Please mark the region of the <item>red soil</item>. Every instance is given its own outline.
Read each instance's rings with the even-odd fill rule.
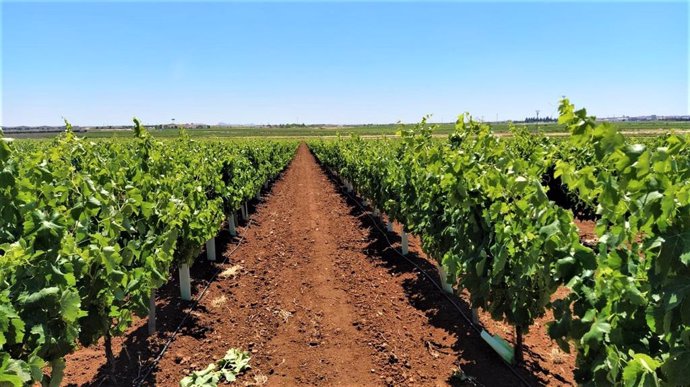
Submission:
[[[518,386],[521,382],[502,361],[467,324],[454,305],[469,313],[466,303],[460,298],[449,300],[415,267],[394,253],[365,212],[361,211],[354,201],[339,193],[336,184],[326,176],[303,144],[291,165],[257,206],[250,225],[238,229],[245,239],[237,248],[237,241],[222,233],[217,239],[217,249],[230,259],[228,263],[210,263],[200,258],[192,268],[193,296],[200,292],[216,270],[236,269],[236,274],[217,278],[143,385],[177,386],[180,379],[218,359],[232,346],[250,351],[252,369],[238,380],[238,385],[319,385],[370,386],[376,385],[423,386],[461,385]],[[124,336],[113,340],[118,372],[114,380],[109,378],[101,344],[79,350],[68,357],[65,384],[130,386],[144,373],[191,306],[189,302],[180,301],[175,275],[160,291],[157,299],[158,333],[150,338],[146,332],[146,319],[139,320]],[[538,321],[526,337],[526,366],[518,368],[518,373],[532,385],[566,385],[572,382],[573,356],[562,353],[544,334],[545,318]],[[435,274],[435,267],[420,251],[417,239],[412,238],[409,258],[424,271]],[[511,339],[512,330],[481,315],[481,320],[490,331]],[[397,244],[397,234],[389,233],[388,237]]]
[[[594,246],[598,240],[598,237],[596,233],[596,221],[586,220],[581,220],[576,218],[574,223],[578,228],[581,242],[587,245]]]

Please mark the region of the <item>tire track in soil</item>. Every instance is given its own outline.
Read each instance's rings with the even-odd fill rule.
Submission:
[[[459,368],[482,384],[488,386],[518,386],[519,382],[474,332],[469,329],[455,309],[417,269],[395,255],[373,230],[365,214],[346,199],[318,165],[303,143],[289,167],[257,206],[250,227],[239,229],[245,239],[225,266],[198,259],[192,269],[195,297],[217,266],[233,273],[216,280],[144,385],[177,386],[180,379],[218,359],[232,346],[252,352],[251,370],[239,378],[238,385],[417,386],[469,385],[450,376]],[[152,337],[146,337],[146,319],[138,320],[125,336],[114,341],[118,371],[116,384],[104,379],[105,370],[102,345],[77,351],[68,358],[65,382],[77,385],[130,385],[152,359],[190,304],[178,301],[175,278],[159,292],[164,295],[157,300],[161,329]],[[419,264],[431,265],[428,261],[412,254]],[[226,239],[227,245],[225,255],[235,247]],[[543,384],[539,379],[532,379],[533,385]]]

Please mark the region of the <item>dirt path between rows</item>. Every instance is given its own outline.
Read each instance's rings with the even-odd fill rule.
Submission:
[[[350,301],[347,292],[338,282],[339,273],[335,263],[342,253],[339,238],[334,236],[343,225],[338,224],[338,218],[331,216],[331,210],[338,205],[334,189],[324,190],[327,185],[325,178],[305,149],[301,147],[297,157],[275,197],[274,210],[268,214],[269,220],[268,234],[291,245],[293,249],[278,262],[268,262],[275,269],[266,275],[273,278],[271,293],[268,299],[270,306],[284,320],[259,352],[263,354],[271,354],[268,384],[273,385],[284,385],[294,383],[323,383],[331,385],[371,385],[376,383],[376,376],[370,370],[376,367],[370,356],[371,349],[367,344],[366,333],[354,328],[359,316]],[[272,240],[262,244],[274,244]]]
[[[250,223],[238,229],[244,239],[241,244],[222,233],[217,240],[217,251],[225,251],[226,263],[211,263],[200,258],[192,268],[194,295],[198,294],[216,270],[225,271],[214,282],[143,385],[174,386],[191,371],[203,369],[233,346],[250,351],[252,369],[238,380],[237,385],[291,386],[296,385],[341,386],[441,386],[450,385],[519,386],[520,382],[465,322],[455,308],[416,267],[399,258],[372,226],[371,219],[343,194],[319,166],[305,145],[301,145],[293,162],[256,207]],[[79,350],[68,358],[65,383],[82,386],[131,385],[144,374],[191,304],[179,300],[176,280],[173,275],[169,284],[160,290],[157,302],[160,331],[150,338],[146,333],[146,319],[140,320],[123,337],[115,339],[118,375],[114,382],[108,378],[101,345]],[[521,373],[533,385],[561,385],[557,380],[534,376],[522,369]],[[410,258],[426,271],[434,270],[431,263],[415,252],[419,248],[412,242]]]

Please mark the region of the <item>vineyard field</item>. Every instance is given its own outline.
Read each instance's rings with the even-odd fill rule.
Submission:
[[[395,138],[372,138],[355,134],[304,139],[224,139],[191,135],[182,128],[175,136],[157,138],[135,119],[129,138],[91,140],[73,132],[71,126],[53,139],[19,140],[0,135],[0,385],[157,386],[217,385],[222,378],[246,385],[518,386],[684,386],[690,359],[690,135],[672,130],[647,138],[626,136],[615,124],[601,123],[563,98],[558,124],[565,134],[556,138],[520,125],[497,128],[462,114],[451,129],[423,121],[413,126],[399,127]]]
[[[0,252],[2,256],[0,279],[2,365],[0,369],[1,380],[12,385],[20,385],[41,379],[52,386],[60,385],[65,366],[64,357],[79,345],[88,346],[104,337],[106,355],[114,369],[111,338],[122,334],[132,322],[135,315],[146,316],[149,311],[149,299],[157,288],[167,282],[170,268],[191,264],[204,244],[216,235],[225,217],[235,212],[283,169],[292,156],[296,144],[287,142],[207,143],[191,141],[183,132],[177,141],[164,143],[156,140],[135,120],[136,139],[129,142],[94,143],[79,139],[69,129],[51,144],[20,143],[17,150],[11,139],[2,138],[0,153],[2,180],[0,210]],[[41,377],[44,368],[50,369],[50,376]]]
[[[375,138],[382,136],[396,137],[396,133],[402,129],[415,126],[412,124],[328,125],[300,125],[271,126],[211,126],[207,128],[189,128],[188,132],[190,136],[197,138],[219,139],[228,138],[294,138],[336,137],[338,135],[357,135]],[[690,132],[690,122],[684,121],[643,121],[641,122],[619,122],[615,124],[626,136],[635,137],[647,137],[660,135],[672,129],[681,132]],[[130,130],[126,129],[111,130],[107,129],[84,129],[80,136],[93,139],[129,138],[132,134]],[[541,131],[550,136],[558,137],[567,135],[568,131],[566,127],[554,122],[535,124],[514,123],[515,125],[524,126],[532,132]],[[24,133],[20,131],[14,131],[10,135],[20,138],[38,139],[55,137],[58,132],[32,133]],[[178,136],[178,128],[150,128],[152,134],[158,138],[174,138]],[[455,130],[455,123],[443,123],[438,125],[433,134],[437,137],[445,137]],[[505,122],[491,124],[494,131],[502,135],[510,135],[510,124]]]
[[[689,183],[690,165],[688,136],[671,133],[639,143],[629,142],[612,124],[600,123],[565,100],[561,101],[559,122],[570,127],[569,140],[556,143],[542,135],[533,135],[523,128],[515,128],[509,142],[493,134],[491,127],[461,115],[454,131],[445,141],[432,141],[433,126],[424,121],[413,129],[402,132],[403,143],[363,141],[357,138],[312,143],[316,156],[372,204],[406,226],[405,231],[421,235],[423,249],[438,262],[441,281],[468,292],[471,307],[487,311],[496,320],[515,326],[515,360],[523,361],[523,336],[539,318],[552,311],[556,320],[548,323],[548,332],[564,351],[577,350],[575,381],[582,385],[647,384],[683,385],[688,381],[684,371],[690,363],[688,276],[690,208]],[[580,238],[574,216],[595,218],[597,240],[587,246]],[[571,290],[553,298],[562,287]]]
[[[2,53],[0,79],[0,387],[690,387],[690,117],[687,1],[0,1]]]

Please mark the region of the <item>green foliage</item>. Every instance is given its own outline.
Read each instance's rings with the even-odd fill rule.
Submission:
[[[566,99],[560,105],[560,121],[571,130],[571,143],[577,146],[590,145],[593,157],[590,165],[580,166],[568,160],[559,161],[558,172],[568,185],[577,189],[579,195],[587,200],[598,203],[599,220],[597,224],[598,241],[596,269],[580,272],[571,282],[573,292],[567,301],[559,304],[555,314],[557,319],[551,328],[557,337],[573,339],[578,350],[578,381],[586,385],[683,385],[688,382],[687,371],[690,366],[690,181],[690,138],[670,134],[647,144],[631,144],[611,125],[599,124],[582,109],[577,110]]]
[[[556,319],[549,326],[549,333],[565,351],[574,343],[577,351],[576,381],[587,386],[687,385],[690,366],[690,137],[671,134],[633,144],[609,123],[600,123],[565,100],[561,103],[559,123],[567,127],[572,136],[560,143],[515,127],[511,141],[495,136],[488,125],[475,122],[467,115],[459,116],[455,131],[444,142],[431,139],[434,128],[424,120],[413,129],[400,131],[401,141],[363,141],[357,138],[310,142],[310,146],[321,162],[352,182],[358,192],[422,238],[424,251],[443,265],[451,283],[469,291],[472,306],[488,310],[493,317],[526,329],[550,307]],[[580,244],[572,213],[550,201],[548,187],[543,178],[550,170],[577,204],[596,211],[599,242],[593,250]],[[552,300],[555,289],[565,285],[572,290],[565,298]]]
[[[594,261],[582,258],[592,253],[581,245],[571,213],[550,202],[541,183],[549,148],[542,150],[526,135],[518,136],[520,140],[507,143],[492,133],[490,127],[464,115],[459,117],[455,130],[445,142],[432,140],[433,126],[428,125],[425,118],[417,127],[401,132],[402,141],[365,141],[358,139],[313,142],[311,146],[321,161],[351,181],[359,192],[422,238],[424,250],[444,266],[449,281],[469,290],[473,307],[483,307],[495,317],[527,330],[536,318],[544,314],[550,296],[558,286],[565,284],[583,264]]]
[[[249,353],[231,347],[223,358],[214,363],[209,364],[207,368],[201,371],[195,371],[190,375],[180,380],[180,387],[216,387],[221,380],[229,383],[234,382],[239,374],[250,368],[249,364],[250,358]]]
[[[63,359],[77,344],[90,345],[101,337],[122,334],[132,322],[133,315],[147,315],[149,294],[167,281],[169,272],[175,263],[191,263],[203,244],[216,234],[226,213],[238,209],[240,203],[251,198],[266,180],[280,172],[294,154],[296,143],[270,141],[220,142],[190,141],[188,137],[164,142],[156,141],[135,118],[136,139],[124,142],[89,142],[75,136],[70,130],[50,143],[24,144],[20,153],[11,140],[0,137],[0,380],[15,385],[29,385],[34,381],[59,386],[64,366]],[[50,379],[41,375],[45,364],[50,365]]]

